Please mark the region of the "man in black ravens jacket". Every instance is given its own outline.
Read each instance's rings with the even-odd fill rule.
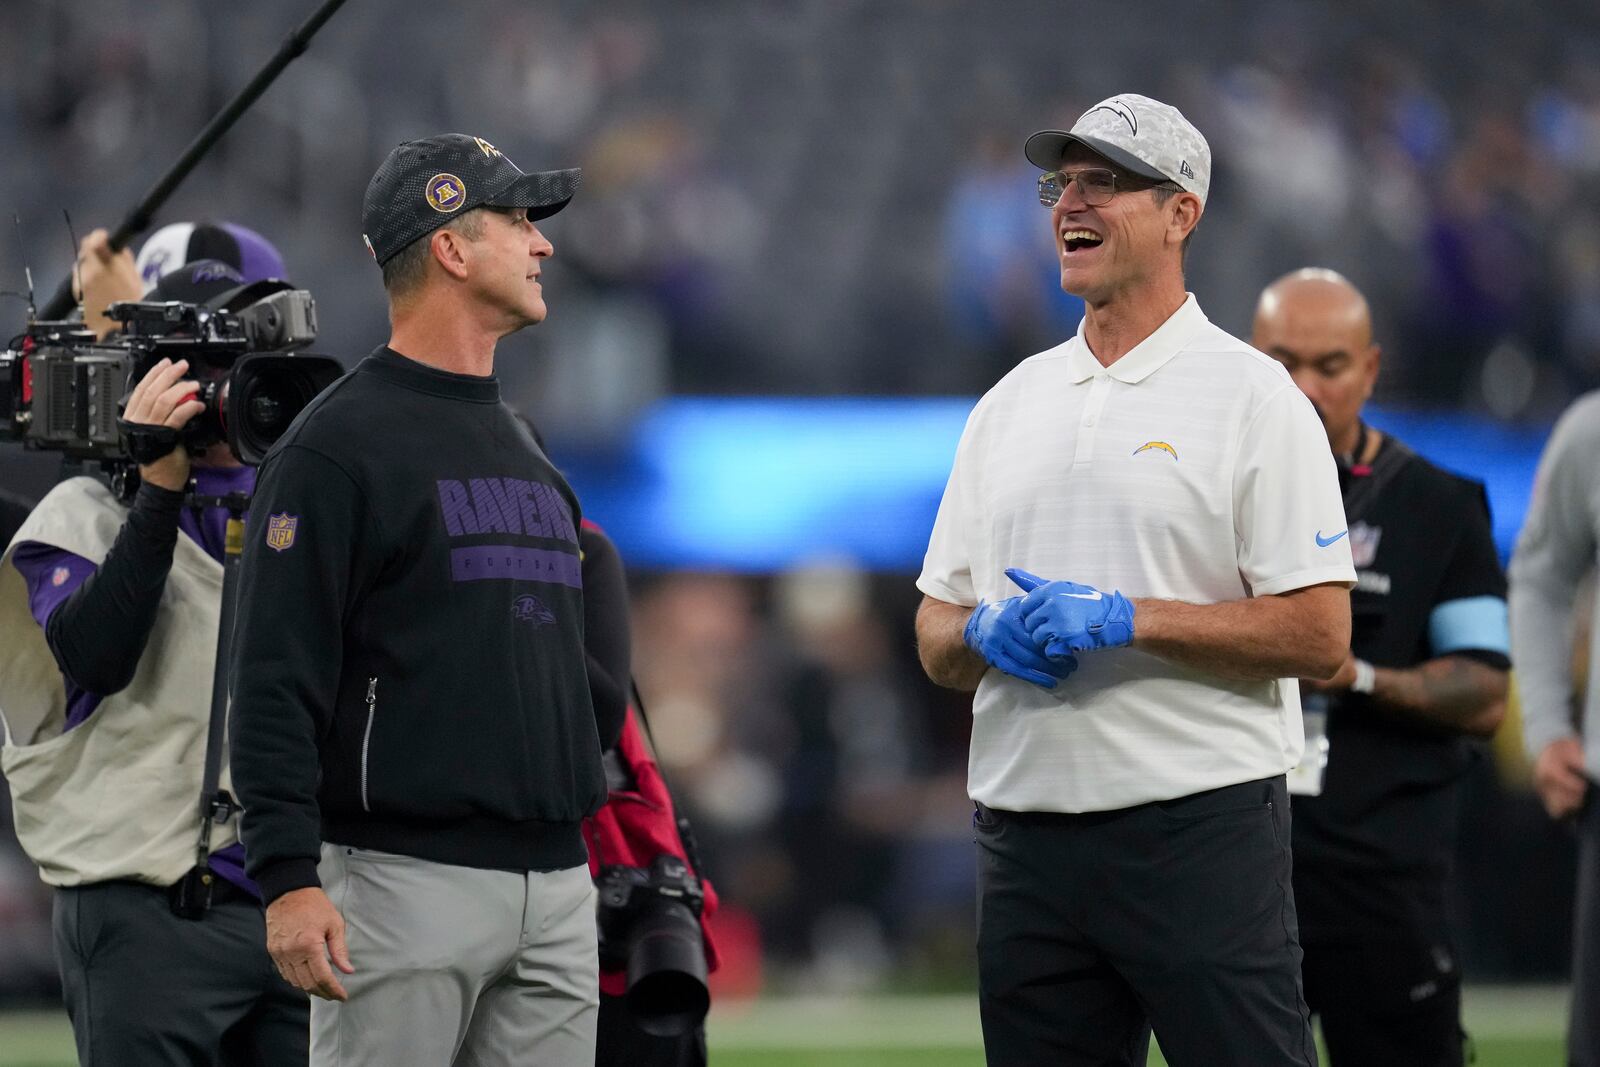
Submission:
[[[362,215],[368,243],[383,271],[393,320],[391,340],[309,405],[262,464],[246,542],[232,689],[234,780],[248,813],[242,825],[251,871],[267,899],[267,947],[286,979],[313,994],[311,1065],[593,1063],[598,992],[594,898],[580,822],[606,800],[600,744],[586,670],[576,497],[499,393],[493,373],[496,341],[546,316],[539,276],[553,249],[534,223],[563,208],[577,187],[577,171],[524,174],[483,138],[449,134],[399,145],[369,184]]]

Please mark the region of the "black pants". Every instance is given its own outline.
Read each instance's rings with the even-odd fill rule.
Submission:
[[[1313,1012],[1320,1017],[1330,1062],[1335,1067],[1460,1067],[1464,1062],[1465,1037],[1461,1025],[1461,980],[1454,947],[1446,943],[1400,938],[1357,944],[1306,944],[1303,969],[1306,998]]]
[[[288,1067],[308,1062],[309,1015],[306,996],[282,980],[266,952],[263,913],[259,903],[228,886],[201,920],[187,920],[170,913],[167,890],[128,882],[111,882],[56,891],[52,932],[81,1067],[213,1067]]]
[[[596,1067],[706,1067],[707,1053],[704,1026],[697,1026],[690,1033],[677,1037],[658,1037],[639,1029],[627,1008],[624,998],[602,994],[597,1031]]]
[[[980,807],[974,819],[979,850],[979,934],[980,1004],[987,1062],[993,1067],[1052,1065],[1144,1065],[1151,1028],[1172,1067],[1315,1065],[1316,1055],[1300,979],[1301,956],[1291,884],[1289,816],[1285,786],[1280,777],[1117,811],[1076,815],[995,812]]]
[[[1574,923],[1573,984],[1568,1037],[1568,1062],[1571,1067],[1600,1067],[1600,799],[1595,795],[1600,783],[1590,782],[1588,798],[1579,818],[1578,874]]]

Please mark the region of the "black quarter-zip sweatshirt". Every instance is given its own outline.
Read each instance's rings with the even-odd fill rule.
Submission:
[[[579,823],[606,799],[600,747],[586,674],[577,499],[525,427],[501,400],[496,379],[444,373],[382,347],[308,405],[261,464],[246,537],[231,675],[231,764],[251,873],[268,902],[293,889],[319,885],[316,868],[323,840],[463,866],[515,870],[559,870],[587,862]]]

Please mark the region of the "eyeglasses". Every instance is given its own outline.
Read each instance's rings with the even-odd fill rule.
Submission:
[[[1069,174],[1059,171],[1041,174],[1037,184],[1040,203],[1047,207],[1054,207],[1064,194],[1069,183],[1076,183],[1079,195],[1087,205],[1096,207],[1106,205],[1119,192],[1158,188],[1181,188],[1170,182],[1154,182],[1127,175],[1120,175],[1109,169],[1089,168]]]

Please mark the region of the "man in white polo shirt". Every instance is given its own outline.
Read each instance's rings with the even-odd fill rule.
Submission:
[[[1079,335],[1018,365],[977,404],[964,431],[919,581],[918,646],[926,672],[939,684],[975,692],[969,775],[980,861],[980,1002],[989,1064],[1142,1064],[1152,1028],[1172,1064],[1315,1064],[1300,975],[1284,773],[1298,762],[1303,742],[1296,677],[1328,678],[1342,665],[1350,640],[1349,588],[1355,580],[1334,463],[1315,411],[1279,365],[1211,324],[1184,288],[1183,256],[1208,194],[1211,153],[1202,135],[1172,106],[1124,94],[1089,109],[1069,132],[1043,131],[1027,141],[1060,256],[1062,287],[1087,303]]]

